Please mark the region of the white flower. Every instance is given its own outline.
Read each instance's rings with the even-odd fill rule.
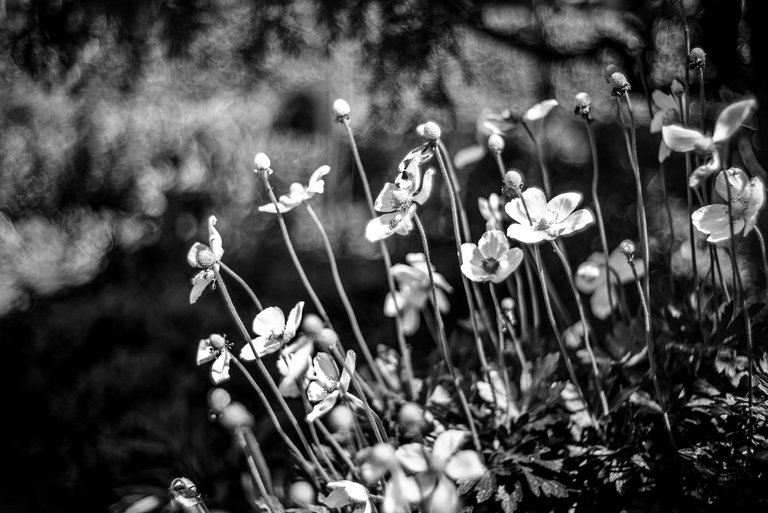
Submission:
[[[255,360],[254,345],[259,358],[277,351],[294,337],[300,324],[304,303],[303,301],[296,304],[289,313],[287,323],[283,311],[277,307],[270,307],[263,310],[254,318],[252,329],[257,336],[251,343],[244,346],[240,353],[240,357],[247,361]]]
[[[302,202],[310,199],[316,194],[323,194],[325,182],[323,177],[330,172],[330,166],[324,165],[315,170],[310,177],[307,187],[297,182],[291,184],[288,195],[281,195],[277,203],[277,207],[281,213],[287,212],[299,206]],[[259,211],[263,212],[272,213],[276,213],[276,208],[274,203],[270,203],[259,207]]]
[[[327,487],[332,490],[328,496],[320,499],[325,505],[331,508],[342,508],[348,505],[352,507],[352,513],[370,513],[372,509],[370,501],[368,489],[363,485],[358,483],[346,480],[328,482]]]
[[[310,423],[328,413],[336,403],[340,396],[347,396],[351,375],[345,367],[339,375],[339,370],[331,356],[326,353],[320,353],[314,357],[309,386],[307,388],[307,396],[310,402],[314,404],[313,410],[307,415],[306,420]],[[354,351],[347,351],[345,362],[347,367],[354,373],[356,357]]]
[[[618,285],[628,283],[634,280],[632,270],[626,258],[618,247],[609,255],[608,264],[611,270],[610,283],[613,287],[610,295],[613,302],[609,302],[608,276],[604,253],[596,252],[589,256],[585,262],[580,265],[575,274],[575,284],[579,291],[591,295],[590,303],[593,314],[600,319],[606,319],[617,305]],[[639,278],[645,275],[645,265],[642,259],[634,258],[634,264]]]
[[[548,99],[540,102],[529,108],[523,116],[523,120],[528,123],[545,118],[550,111],[555,107],[559,105],[556,99]]]
[[[228,380],[230,376],[229,371],[231,355],[227,348],[227,344],[226,340],[223,336],[216,334],[212,334],[207,338],[199,341],[196,360],[198,366],[208,362],[213,361],[210,371],[210,376],[213,383],[218,384]]]
[[[306,376],[312,361],[312,353],[314,350],[314,345],[312,339],[305,337],[300,337],[297,341],[282,350],[276,363],[277,369],[282,378],[278,386],[279,390],[284,397],[299,397],[304,389],[304,383],[307,379]]]
[[[476,282],[488,282],[499,283],[505,280],[520,264],[523,257],[522,250],[518,248],[511,249],[504,233],[499,230],[492,230],[484,233],[477,245],[470,243],[462,243],[461,248],[462,260],[461,271],[469,279]]]
[[[583,197],[580,193],[572,192],[561,194],[547,202],[544,192],[537,188],[528,188],[522,193],[525,203],[518,197],[509,202],[505,207],[507,214],[518,223],[510,224],[507,230],[508,237],[524,243],[538,243],[545,240],[553,240],[560,236],[568,235],[585,227],[594,222],[593,213],[589,209],[574,210]]]
[[[486,223],[486,230],[503,230],[502,220],[503,222],[503,207],[500,196],[495,193],[491,193],[488,198],[478,197],[478,204],[479,210]]]
[[[722,198],[727,200],[728,195],[725,177],[727,172],[731,195],[731,210],[733,221],[733,235],[743,232],[746,236],[755,226],[758,214],[765,202],[765,186],[762,180],[756,177],[751,179],[741,170],[737,168],[732,168],[719,174],[715,181],[715,189]],[[698,209],[691,215],[694,226],[701,232],[708,235],[708,242],[716,243],[729,240],[731,236],[731,230],[729,226],[728,206],[721,204],[712,204]]]
[[[190,293],[190,304],[194,304],[199,298],[202,293],[211,283],[215,281],[215,274],[214,269],[218,269],[219,263],[224,253],[221,236],[215,227],[217,220],[216,216],[209,216],[209,246],[198,242],[193,245],[188,252],[187,257],[187,262],[193,267],[204,269],[199,272],[193,277],[192,282],[193,287]]]

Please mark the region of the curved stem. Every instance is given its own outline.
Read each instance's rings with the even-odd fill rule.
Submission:
[[[762,233],[758,226],[755,225],[753,229],[755,233],[758,240],[761,254],[761,260],[764,276],[764,280],[768,283],[768,258],[766,254],[766,246],[764,238]]]
[[[259,312],[263,311],[263,306],[253,290],[241,277],[225,264],[219,260],[220,267],[242,287],[247,293]]]
[[[481,453],[482,448],[471,411],[464,393],[462,387],[460,380],[455,370],[451,360],[450,351],[447,341],[441,313],[439,309],[439,304],[437,300],[436,286],[434,278],[427,237],[422,223],[417,213],[414,213],[413,220],[420,234],[424,251],[430,284],[431,298],[436,321],[439,341],[442,353],[458,395],[468,423],[476,450]]]

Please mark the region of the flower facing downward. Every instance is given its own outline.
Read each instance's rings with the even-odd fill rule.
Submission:
[[[523,258],[522,251],[518,248],[511,249],[504,233],[498,229],[484,232],[478,244],[466,243],[461,245],[462,262],[461,271],[469,279],[476,282],[488,282],[499,283],[505,280],[510,274],[516,270]]]
[[[307,397],[314,406],[312,411],[307,415],[306,420],[310,423],[328,413],[336,403],[340,396],[348,396],[348,390],[351,379],[351,375],[345,367],[340,374],[337,366],[330,355],[326,353],[320,353],[313,358],[313,364],[309,378],[310,382],[307,388]],[[356,354],[351,350],[347,352],[345,362],[347,367],[354,373]]]
[[[224,253],[221,236],[215,227],[217,220],[216,216],[209,216],[209,246],[196,242],[190,249],[187,255],[187,261],[193,267],[203,269],[193,277],[192,282],[193,286],[190,295],[190,304],[194,304],[199,298],[202,293],[209,285],[215,281],[215,272]]]
[[[726,179],[727,174],[731,197],[731,210],[733,221],[733,233],[747,235],[755,226],[759,211],[765,203],[765,186],[762,180],[756,177],[750,179],[741,169],[733,168],[720,173],[715,181],[715,189],[722,198],[727,200]],[[707,241],[714,243],[725,241],[731,238],[729,223],[728,206],[721,204],[713,204],[697,209],[692,215],[692,221],[695,227],[701,232],[708,235]]]
[[[216,334],[212,334],[207,338],[199,341],[196,360],[197,366],[213,361],[210,371],[210,376],[213,383],[218,384],[228,380],[230,376],[229,371],[231,355],[228,349],[226,340],[223,336]]]
[[[610,283],[613,288],[610,295],[611,301],[609,302],[608,276],[604,253],[596,252],[589,256],[587,260],[578,267],[575,276],[575,284],[578,290],[586,294],[591,294],[590,304],[593,313],[598,319],[605,320],[618,304],[617,297],[617,285],[629,283],[634,279],[632,271],[620,247],[610,253],[608,264],[611,273],[610,278]],[[640,259],[634,259],[635,267],[639,277],[643,276],[645,271],[644,262]]]
[[[505,206],[506,213],[517,222],[510,225],[507,230],[508,237],[524,243],[538,243],[545,240],[553,240],[560,236],[568,235],[586,227],[594,222],[594,216],[589,209],[574,210],[583,197],[580,193],[572,192],[561,194],[547,202],[544,192],[537,188],[528,188],[522,194],[522,198],[515,198]]]
[[[422,178],[420,165],[430,159],[434,153],[426,144],[409,152],[399,165],[398,170],[398,175],[394,183],[386,183],[383,189],[377,198],[374,205],[375,210],[384,214],[368,222],[366,229],[366,238],[372,242],[386,238],[395,233],[406,235],[413,229],[412,220],[417,206],[423,204],[428,198],[431,192],[433,178],[435,170],[431,168],[427,170]]]
[[[346,480],[342,480],[328,483],[327,486],[332,492],[320,501],[330,508],[343,508],[346,506],[352,506],[352,513],[370,513],[372,509],[369,497],[368,489],[363,485],[358,483]]]
[[[239,354],[242,359],[249,361],[256,359],[253,350],[255,346],[259,358],[277,351],[293,339],[300,324],[303,310],[304,301],[298,303],[291,309],[287,321],[282,310],[277,307],[269,307],[261,311],[254,319],[252,329],[257,336],[251,343],[244,346]]]
[[[325,183],[323,177],[330,172],[330,166],[324,165],[316,169],[310,177],[307,187],[297,182],[291,184],[288,195],[281,195],[277,204],[277,208],[282,213],[287,212],[299,206],[302,202],[310,199],[316,194],[323,194]],[[259,207],[259,211],[263,212],[272,213],[276,212],[275,204],[271,203]]]

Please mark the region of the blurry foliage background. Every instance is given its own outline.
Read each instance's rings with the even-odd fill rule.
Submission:
[[[270,217],[255,211],[266,199],[252,171],[253,154],[265,150],[272,159],[278,193],[325,162],[333,167],[326,194],[315,201],[334,242],[348,288],[371,342],[392,343],[391,325],[383,320],[384,275],[374,247],[361,237],[367,215],[343,131],[333,123],[329,104],[340,96],[352,105],[352,119],[375,190],[391,174],[403,153],[419,143],[414,127],[429,118],[441,124],[448,146],[455,151],[475,143],[476,120],[483,110],[522,112],[541,99],[555,97],[563,105],[547,121],[544,148],[558,191],[573,187],[588,192],[590,162],[585,136],[571,109],[575,92],[592,94],[601,146],[608,221],[615,243],[633,216],[620,143],[615,134],[613,103],[603,77],[610,64],[627,73],[636,93],[642,93],[637,62],[643,62],[650,89],[663,88],[683,72],[682,32],[677,3],[658,0],[437,1],[105,0],[4,0],[0,2],[0,324],[5,435],[0,442],[5,477],[0,481],[0,507],[5,511],[101,511],[123,499],[163,491],[173,476],[187,475],[220,506],[238,507],[237,466],[226,435],[206,420],[207,370],[193,366],[197,340],[212,332],[230,332],[229,321],[216,295],[208,292],[195,307],[187,304],[190,277],[184,254],[192,242],[205,239],[205,219],[215,212],[225,241],[227,262],[251,283],[264,302],[286,308],[305,296]],[[709,52],[708,93],[712,97],[723,85],[736,92],[752,91],[765,106],[765,30],[749,25],[767,17],[761,1],[742,2],[751,14],[741,21],[740,2],[684,0],[694,42]],[[316,234],[302,212],[290,215],[294,238],[332,316],[344,320]],[[433,199],[423,214],[435,239],[438,268],[455,284],[457,279],[446,200]],[[493,162],[488,156],[463,174],[468,204],[479,229],[475,197],[498,190]],[[533,147],[522,129],[507,133],[506,163],[523,169],[532,184],[540,183]],[[645,138],[642,149],[646,174],[654,173],[658,138]],[[415,238],[391,242],[396,261],[418,248]],[[592,233],[571,251],[574,258],[590,253],[595,241]],[[635,99],[641,124],[649,118],[642,95]],[[764,162],[765,141],[755,139],[757,156]],[[265,446],[270,448],[270,431],[263,429]],[[245,389],[236,377],[231,387]]]

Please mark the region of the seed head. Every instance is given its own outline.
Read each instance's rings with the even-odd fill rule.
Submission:
[[[620,72],[615,72],[610,75],[608,80],[609,84],[613,87],[613,94],[617,96],[622,96],[628,93],[632,89],[624,74]]]
[[[670,89],[673,96],[680,97],[684,94],[685,91],[684,86],[679,80],[675,79],[673,79]]]
[[[332,106],[334,114],[339,122],[340,121],[345,118],[348,118],[351,110],[350,106],[346,100],[339,98],[334,101]]]
[[[524,185],[523,177],[519,171],[513,169],[508,171],[507,171],[504,177],[502,189],[502,193],[506,196],[511,197],[515,194],[520,194]]]
[[[220,350],[226,347],[226,340],[223,336],[216,334],[210,334],[209,339],[211,346],[215,349]]]
[[[590,95],[585,92],[579,92],[575,97],[576,102],[576,106],[574,112],[575,114],[580,115],[587,120],[591,120],[591,99]]]
[[[441,135],[441,130],[439,126],[435,122],[429,121],[424,124],[423,129],[423,137],[425,141],[431,143],[436,142],[440,139]]]
[[[254,159],[254,163],[256,167],[256,171],[266,172],[270,170],[271,166],[271,162],[268,156],[264,153],[258,153]]]
[[[488,139],[488,146],[493,152],[500,153],[504,150],[505,146],[505,142],[502,136],[498,134],[491,134]]]
[[[705,67],[707,63],[707,56],[705,52],[702,48],[698,47],[694,47],[690,52],[689,57],[689,63],[692,68],[697,69],[701,69]]]
[[[625,239],[620,243],[619,248],[620,252],[625,255],[628,260],[633,260],[635,251],[636,248],[634,242],[628,239]]]

